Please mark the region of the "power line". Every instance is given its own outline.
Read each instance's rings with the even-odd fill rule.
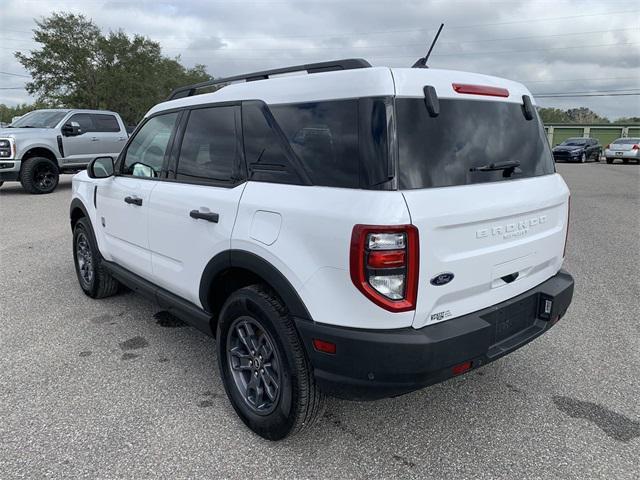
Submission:
[[[31,76],[30,75],[18,74],[13,73],[9,72],[0,71],[0,75],[1,74],[12,76],[20,77],[31,78]]]
[[[604,97],[627,96],[640,96],[640,93],[606,93],[604,94],[568,94],[546,95],[535,95],[536,98],[561,98],[582,97]]]
[[[576,18],[619,15],[626,14],[640,13],[640,10],[625,10],[613,12],[602,12],[598,13],[553,17],[547,17],[506,22],[460,25],[447,25],[446,30],[468,29],[479,28],[503,25],[562,20]],[[427,28],[414,28],[412,29],[404,29],[380,31],[373,31],[353,32],[347,35],[341,34],[340,32],[333,34],[332,33],[317,35],[284,35],[276,36],[266,35],[274,39],[283,38],[340,38],[351,37],[361,35],[375,35],[395,33],[403,33],[420,31],[425,32],[435,32],[435,29]],[[251,39],[264,40],[265,35],[257,37],[237,36],[231,36],[217,35],[229,39]],[[198,36],[191,35],[182,38],[189,40],[199,38],[211,38],[211,35],[202,35]],[[32,33],[32,31],[27,31],[3,28],[4,31],[10,31],[20,33]],[[156,38],[178,38],[172,35],[167,35],[161,36],[155,35]]]

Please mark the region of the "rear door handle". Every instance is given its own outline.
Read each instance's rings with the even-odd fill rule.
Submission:
[[[191,218],[197,219],[201,219],[214,223],[218,223],[219,219],[219,214],[210,212],[202,212],[198,210],[192,210],[189,214]]]
[[[142,198],[128,196],[124,198],[125,203],[130,204],[136,205],[138,206],[142,206],[143,201]]]

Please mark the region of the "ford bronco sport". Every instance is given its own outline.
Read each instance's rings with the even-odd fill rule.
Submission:
[[[33,194],[45,194],[56,190],[60,173],[75,173],[85,168],[91,160],[104,155],[117,155],[122,149],[128,136],[123,121],[117,113],[99,110],[46,109],[30,111],[7,127],[0,130],[0,187],[6,181],[20,181],[26,191]]]
[[[117,293],[119,282],[149,297],[170,312],[216,338],[219,370],[230,402],[247,427],[267,439],[280,439],[311,424],[322,410],[324,394],[359,400],[397,396],[475,369],[508,354],[550,329],[565,314],[573,295],[573,279],[562,268],[568,226],[569,190],[554,168],[553,157],[529,91],[519,83],[484,75],[431,69],[373,68],[365,60],[344,60],[248,74],[181,88],[150,110],[117,159],[99,158],[74,178],[70,211],[75,266],[82,291],[96,299]],[[213,85],[224,85],[212,94],[198,91]]]

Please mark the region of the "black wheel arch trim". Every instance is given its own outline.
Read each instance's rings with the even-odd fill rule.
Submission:
[[[86,208],[80,199],[74,198],[71,202],[69,210],[69,214],[71,223],[73,228],[74,217],[74,213],[78,208],[83,212],[84,218],[85,216],[91,225],[90,217]]]
[[[300,296],[283,273],[270,263],[254,253],[242,250],[232,249],[220,253],[211,259],[205,268],[201,278],[199,294],[200,301],[206,311],[212,311],[212,307],[209,303],[209,295],[211,287],[219,275],[229,268],[240,268],[248,270],[261,278],[271,286],[282,299],[291,314],[296,317],[310,320],[312,319]]]

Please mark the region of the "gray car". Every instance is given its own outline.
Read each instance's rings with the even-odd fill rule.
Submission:
[[[117,113],[103,110],[48,109],[33,111],[19,118],[6,128],[0,129],[0,186],[6,181],[20,181],[25,190],[34,194],[51,193],[57,186],[60,173],[75,173],[85,168],[94,159],[101,156],[116,157],[124,146],[128,136],[124,123]]]
[[[640,163],[640,138],[618,138],[605,148],[606,163],[611,164],[617,159],[621,160],[625,163],[627,163],[631,160]]]

